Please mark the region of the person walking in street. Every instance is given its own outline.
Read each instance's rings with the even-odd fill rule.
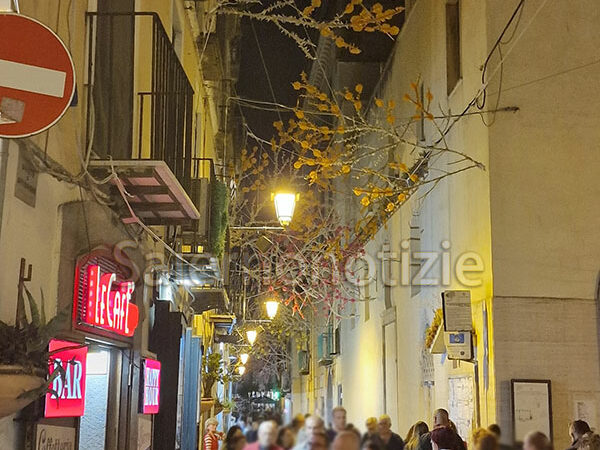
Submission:
[[[329,442],[333,442],[337,434],[342,432],[346,430],[347,424],[347,414],[345,409],[341,406],[336,406],[332,411],[332,428],[328,429],[326,432]]]
[[[418,421],[412,426],[407,435],[405,442],[405,450],[418,450],[419,442],[421,437],[429,432],[429,428],[427,424],[422,421]]]
[[[304,427],[305,423],[305,419],[304,415],[300,414],[297,414],[292,420],[290,427],[291,430],[294,434],[295,439],[298,439],[298,435],[300,431]]]
[[[383,415],[379,417],[378,426],[378,435],[381,440],[382,444],[382,448],[385,450],[404,450],[404,442],[400,436],[391,430],[392,423],[389,415]]]
[[[594,433],[590,431],[581,437],[578,442],[578,450],[600,450],[600,435]]]
[[[523,442],[523,450],[553,450],[553,445],[549,438],[542,432],[537,431],[535,432],[531,432],[526,435]]]
[[[246,447],[247,443],[245,436],[243,434],[241,435],[236,435],[231,438],[224,443],[225,444],[224,449],[227,450],[242,450]]]
[[[295,444],[295,435],[291,427],[285,426],[287,427],[281,427],[278,434],[277,441],[277,445],[285,450],[289,450],[293,448]]]
[[[466,446],[462,438],[455,432],[451,429],[451,425],[448,413],[445,409],[440,408],[435,411],[433,421],[434,425],[432,431],[421,436],[419,442],[418,450],[432,450],[432,446],[431,433],[438,428],[448,428],[453,434],[454,438],[454,442],[450,450],[467,450]]]
[[[497,439],[498,445],[499,450],[512,450],[512,447],[506,444],[501,443],[501,428],[496,424],[492,424],[488,426],[488,431],[492,433],[496,438]]]
[[[336,437],[332,443],[331,450],[360,450],[360,435],[359,435],[352,431],[347,430],[345,431],[341,431],[337,433]]]
[[[498,440],[495,434],[484,428],[479,428],[473,432],[472,441],[472,450],[499,450]]]
[[[308,440],[306,444],[306,450],[327,450],[329,446],[329,443],[325,432],[318,429],[310,435]]]
[[[456,442],[455,434],[453,430],[449,427],[438,427],[433,429],[430,434],[431,444],[433,450],[453,450]]]
[[[203,441],[202,450],[218,450],[219,446],[219,440],[223,440],[223,433],[217,431],[218,421],[216,418],[213,417],[206,420],[205,424],[206,432],[204,436]]]
[[[582,420],[575,420],[569,424],[569,434],[571,438],[571,446],[566,450],[574,450],[578,448],[579,442],[583,436],[587,433],[591,432],[590,425],[589,427],[588,423]]]
[[[257,441],[258,437],[258,431],[259,423],[256,419],[252,419],[248,427],[248,429],[246,433],[246,438],[248,443],[253,443]]]
[[[366,433],[365,433],[362,438],[361,444],[364,448],[365,443],[368,441],[373,444],[378,446],[379,448],[383,448],[383,444],[379,436],[378,431],[378,422],[376,417],[370,417],[365,421],[365,425],[367,429]]]
[[[269,420],[261,423],[258,429],[258,438],[257,442],[246,445],[245,450],[284,450],[276,444],[277,436],[277,424],[274,420]]]
[[[223,448],[227,450],[233,450],[237,444],[239,446],[239,437],[244,437],[244,444],[246,440],[241,427],[237,425],[233,425],[233,426],[229,428],[225,437],[223,444]],[[233,443],[235,439],[235,444]]]
[[[296,445],[292,450],[307,450],[310,448],[310,444],[313,434],[323,433],[326,437],[324,422],[320,417],[315,415],[310,415],[306,420],[304,429],[306,438],[302,441],[298,441]],[[328,446],[328,439],[326,438]]]

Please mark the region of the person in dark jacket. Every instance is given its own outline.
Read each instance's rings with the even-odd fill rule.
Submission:
[[[437,409],[434,413],[434,424],[433,429],[440,428],[448,428],[453,434],[454,438],[454,442],[451,449],[446,450],[467,450],[465,443],[458,434],[451,430],[450,422],[448,412],[444,409]],[[431,436],[431,432],[422,435],[419,441],[418,450],[432,450]]]
[[[382,415],[379,419],[378,424],[378,434],[381,440],[383,450],[404,450],[404,442],[401,437],[397,434],[391,431],[391,425],[392,425],[390,416],[386,415]]]
[[[571,446],[566,450],[574,450],[578,448],[580,442],[582,437],[587,433],[591,431],[590,427],[586,421],[580,420],[575,420],[569,424],[569,432],[571,439]]]
[[[383,448],[383,443],[382,443],[378,433],[378,421],[376,417],[368,417],[365,423],[367,430],[363,436],[361,442],[362,447],[368,441],[373,444],[378,446],[379,448]]]

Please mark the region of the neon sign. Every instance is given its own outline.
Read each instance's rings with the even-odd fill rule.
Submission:
[[[160,380],[161,362],[151,359],[144,359],[143,384],[143,395],[141,409],[143,414],[155,414],[159,412],[160,388]]]
[[[102,274],[99,266],[90,264],[87,268],[87,296],[85,300],[87,305],[84,321],[88,324],[125,336],[132,337],[138,324],[139,316],[137,305],[131,303],[135,285],[132,281],[128,281],[117,283],[115,273]]]
[[[50,386],[50,392],[46,393],[45,410],[45,417],[72,417],[83,416],[85,403],[86,379],[86,369],[87,347],[82,347],[76,343],[52,339],[49,344],[50,360],[49,372],[51,376],[60,366],[63,371],[60,375],[54,377]]]

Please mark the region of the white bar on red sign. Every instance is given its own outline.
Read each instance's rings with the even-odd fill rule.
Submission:
[[[8,88],[31,92],[60,98],[64,96],[66,73],[61,71],[0,59],[0,86]]]

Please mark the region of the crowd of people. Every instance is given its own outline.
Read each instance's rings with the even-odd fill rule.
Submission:
[[[499,426],[495,424],[474,431],[468,442],[459,434],[446,409],[435,410],[431,428],[423,421],[416,422],[409,430],[404,438],[393,431],[391,418],[385,414],[378,418],[370,417],[365,421],[366,433],[362,433],[352,424],[347,423],[346,411],[342,406],[333,409],[331,428],[327,429],[322,418],[315,415],[300,415],[295,417],[290,424],[282,426],[275,420],[265,420],[260,424],[256,419],[247,424],[242,420],[237,424],[230,427],[226,434],[217,431],[218,421],[213,418],[207,420],[205,426],[207,430],[202,444],[202,450],[275,450],[509,450],[514,447],[500,443],[501,431]],[[569,433],[572,444],[567,450],[600,450],[600,436],[592,431],[587,423],[581,420],[575,420],[569,426]],[[536,430],[526,435],[518,449],[525,450],[554,450],[553,442],[543,433]]]

